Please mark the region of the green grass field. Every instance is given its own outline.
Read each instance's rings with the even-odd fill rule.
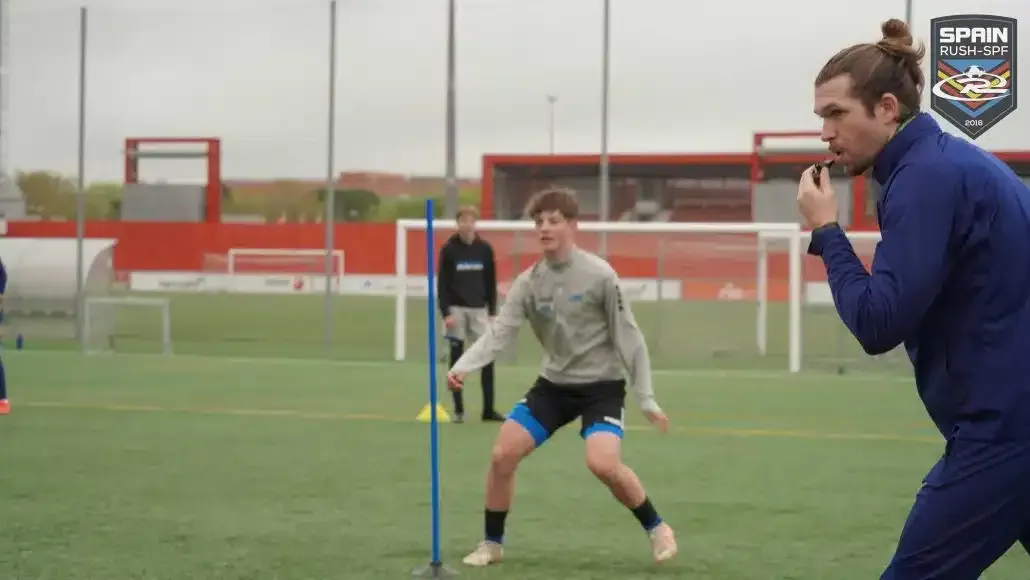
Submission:
[[[171,331],[176,353],[186,354],[312,358],[358,361],[394,361],[395,299],[391,297],[334,296],[327,317],[324,298],[316,295],[165,294],[147,293],[136,295],[170,299]],[[690,302],[669,300],[658,302],[638,302],[633,305],[635,315],[646,336],[656,369],[737,368],[783,370],[788,368],[788,312],[785,304],[771,304],[767,318],[767,352],[760,355],[757,345],[757,304],[750,302]],[[805,369],[830,370],[843,365],[849,369],[909,374],[911,369],[903,353],[875,359],[867,357],[842,325],[832,308],[806,306],[803,310],[802,347]],[[160,315],[154,307],[95,307],[96,316],[116,320],[113,337],[95,332],[91,339],[92,348],[131,353],[160,353]],[[426,300],[408,299],[405,336],[408,360],[423,361],[427,355],[427,325]],[[503,356],[504,363],[536,365],[541,354],[529,329],[523,328],[517,346]],[[31,328],[41,322],[12,319],[7,332],[23,331],[30,346],[36,349],[75,349],[73,341],[36,338]],[[328,343],[324,340],[327,325],[332,332]],[[66,333],[72,322],[59,321]]]
[[[430,559],[428,426],[413,419],[426,402],[428,377],[417,312],[412,312],[411,363],[392,363],[392,318],[382,301],[341,302],[335,321],[336,341],[328,353],[321,347],[320,302],[232,296],[180,296],[173,301],[173,327],[178,355],[81,355],[26,336],[27,349],[5,353],[14,412],[0,421],[0,576],[14,580],[247,579],[400,579]],[[561,433],[524,464],[509,525],[508,562],[486,570],[464,569],[459,560],[480,539],[484,472],[496,427],[475,423],[441,426],[444,561],[469,578],[628,579],[651,578],[843,580],[877,578],[889,557],[921,478],[943,449],[906,375],[895,362],[863,363],[848,350],[849,370],[844,376],[812,370],[793,376],[781,370],[782,354],[763,359],[745,351],[754,332],[728,308],[716,313],[714,306],[684,311],[638,308],[656,354],[656,389],[675,426],[666,436],[648,430],[632,406],[624,456],[639,471],[660,511],[678,529],[682,555],[662,569],[650,564],[648,545],[633,519],[587,472],[575,428]],[[498,371],[500,403],[506,408],[516,401],[535,375],[527,335],[516,353]],[[156,345],[153,322],[143,310],[120,319],[116,351],[144,351]],[[1015,548],[985,576],[991,580],[1026,579],[1027,555]],[[836,353],[836,331],[826,317],[822,348],[827,357]],[[705,333],[741,351],[721,353],[699,335]],[[471,411],[479,410],[478,382],[470,380]]]

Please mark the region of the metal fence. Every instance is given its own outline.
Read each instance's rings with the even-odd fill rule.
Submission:
[[[449,22],[447,3],[397,0],[371,2],[227,1],[141,2],[105,0],[79,10],[61,2],[0,3],[0,207],[15,238],[59,237],[52,269],[7,260],[12,282],[6,301],[8,334],[22,334],[26,348],[82,348],[159,353],[163,348],[164,302],[119,306],[109,297],[166,298],[171,341],[176,353],[391,360],[394,318],[387,281],[381,288],[341,288],[350,280],[392,271],[392,253],[374,227],[350,222],[417,216],[419,196],[441,196],[448,212],[475,183],[457,176],[478,174],[484,152],[743,151],[756,129],[811,128],[809,72],[840,47],[838,37],[814,38],[802,54],[779,43],[781,31],[754,32],[752,39],[766,50],[742,59],[755,86],[769,86],[762,76],[773,62],[794,62],[798,82],[788,83],[776,69],[777,90],[758,98],[736,88],[698,112],[695,81],[656,62],[670,55],[708,54],[716,39],[682,34],[681,3],[646,0],[607,3],[594,0],[459,2],[457,20]],[[723,366],[748,364],[781,366],[754,352],[754,300],[664,296],[640,300],[640,320],[653,344],[659,367],[704,361]],[[652,260],[653,280],[694,280],[706,288],[725,279],[699,271],[684,274],[675,257],[718,245],[719,260],[744,270],[752,265],[753,242],[716,243],[687,239],[666,240],[649,256],[609,239],[607,254]],[[192,143],[161,143],[157,155],[126,164],[127,139],[192,138]],[[211,199],[203,139],[219,139],[219,184]],[[862,23],[854,34],[876,36],[881,15],[841,6],[846,20]],[[741,73],[702,61],[706,83],[738,87]],[[251,257],[230,268],[232,249],[305,250],[285,258]],[[413,297],[410,353],[424,346],[425,313]],[[498,255],[512,270],[528,264],[533,240],[519,239],[519,250]],[[276,239],[240,232],[249,223],[281,223]],[[690,5],[694,20],[718,21],[725,7]],[[833,359],[836,344],[815,332],[809,350]],[[189,224],[218,202],[221,225]],[[87,239],[114,240],[112,264],[103,250],[89,253]],[[268,294],[234,292],[231,283],[256,283],[258,275]],[[373,187],[394,192],[373,202],[348,193]],[[806,8],[778,7],[784,21],[807,17]],[[87,333],[83,313],[89,296],[97,313]],[[509,360],[532,360],[533,346],[527,342]],[[130,200],[126,180],[150,187]],[[128,275],[153,270],[176,273],[159,279]],[[596,190],[613,196],[601,173]],[[49,296],[40,289],[61,287],[62,296]],[[591,40],[540,43],[535,38]]]
[[[75,340],[73,303],[67,297],[74,280],[66,274],[65,285],[46,295],[21,282],[11,287],[6,301],[8,330],[23,337],[29,348],[75,349],[129,353],[170,353],[238,357],[319,358],[373,362],[393,361],[398,315],[403,316],[407,361],[424,361],[427,351],[426,254],[421,232],[411,232],[406,241],[407,296],[402,314],[395,311],[396,278],[348,275],[344,252],[333,252],[333,275],[325,278],[321,251],[247,251],[205,255],[205,271],[181,273],[135,273],[129,287],[112,283],[112,271],[102,262],[110,257],[110,247],[94,239],[86,242],[90,264],[82,341]],[[787,254],[783,243],[763,242],[755,234],[608,234],[609,260],[623,272],[623,288],[648,343],[656,369],[739,368],[786,370],[789,346]],[[819,261],[809,257],[802,259],[802,358],[805,369],[905,371],[907,362],[901,350],[877,359],[868,358],[840,321],[825,288],[825,271]],[[532,233],[491,232],[483,234],[496,250],[501,299],[515,276],[539,259]],[[501,364],[536,365],[542,354],[528,328],[501,358]],[[580,246],[597,252],[601,236],[581,233],[577,239]],[[856,250],[867,262],[872,258],[873,242],[855,241]],[[453,231],[437,231],[432,250],[436,255]]]

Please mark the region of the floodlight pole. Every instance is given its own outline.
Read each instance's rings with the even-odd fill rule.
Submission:
[[[333,341],[333,323],[335,312],[333,305],[334,298],[333,277],[342,273],[334,272],[335,227],[336,223],[335,193],[338,182],[335,173],[336,106],[335,108],[337,72],[337,0],[332,0],[329,9],[329,36],[327,114],[328,118],[327,141],[325,214],[323,219],[324,233],[324,247],[325,251],[324,262],[325,290],[323,300],[323,347],[329,350]]]
[[[85,179],[86,102],[86,81],[88,14],[87,8],[83,5],[80,9],[79,53],[78,119],[77,168],[76,231],[76,337],[84,351],[88,345],[84,330],[85,292],[84,283],[85,274],[84,267],[85,207],[86,184]]]
[[[446,162],[445,209],[448,216],[456,215],[458,203],[458,196],[456,149],[456,16],[456,0],[448,0],[447,36],[446,125]]]
[[[549,104],[549,119],[548,117],[549,125],[549,155],[555,155],[555,106],[559,96],[552,94],[547,96],[547,100]]]
[[[599,187],[600,207],[599,220],[604,221],[609,221],[610,192],[610,173],[608,149],[609,114],[610,72],[610,30],[611,26],[610,11],[610,0],[603,0],[602,84],[601,109],[602,113],[601,126],[601,149],[599,163]],[[599,254],[603,257],[607,257],[607,232],[601,232],[599,242]]]

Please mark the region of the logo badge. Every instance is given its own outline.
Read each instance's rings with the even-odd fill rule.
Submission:
[[[953,15],[931,19],[931,47],[933,59],[929,84],[931,88],[931,108],[970,138],[975,140],[1017,109],[1016,49],[1016,18],[990,15]]]

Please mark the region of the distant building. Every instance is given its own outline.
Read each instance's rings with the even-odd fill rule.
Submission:
[[[378,172],[342,172],[336,186],[341,189],[363,189],[372,191],[382,198],[406,196],[418,198],[442,194],[446,187],[446,178],[437,176],[412,176],[398,173]],[[285,180],[227,180],[226,185],[238,193],[244,195],[279,194],[285,192],[301,192],[321,189],[325,187],[325,182],[320,180]],[[478,189],[482,182],[477,178],[461,178],[458,182],[459,189]]]

